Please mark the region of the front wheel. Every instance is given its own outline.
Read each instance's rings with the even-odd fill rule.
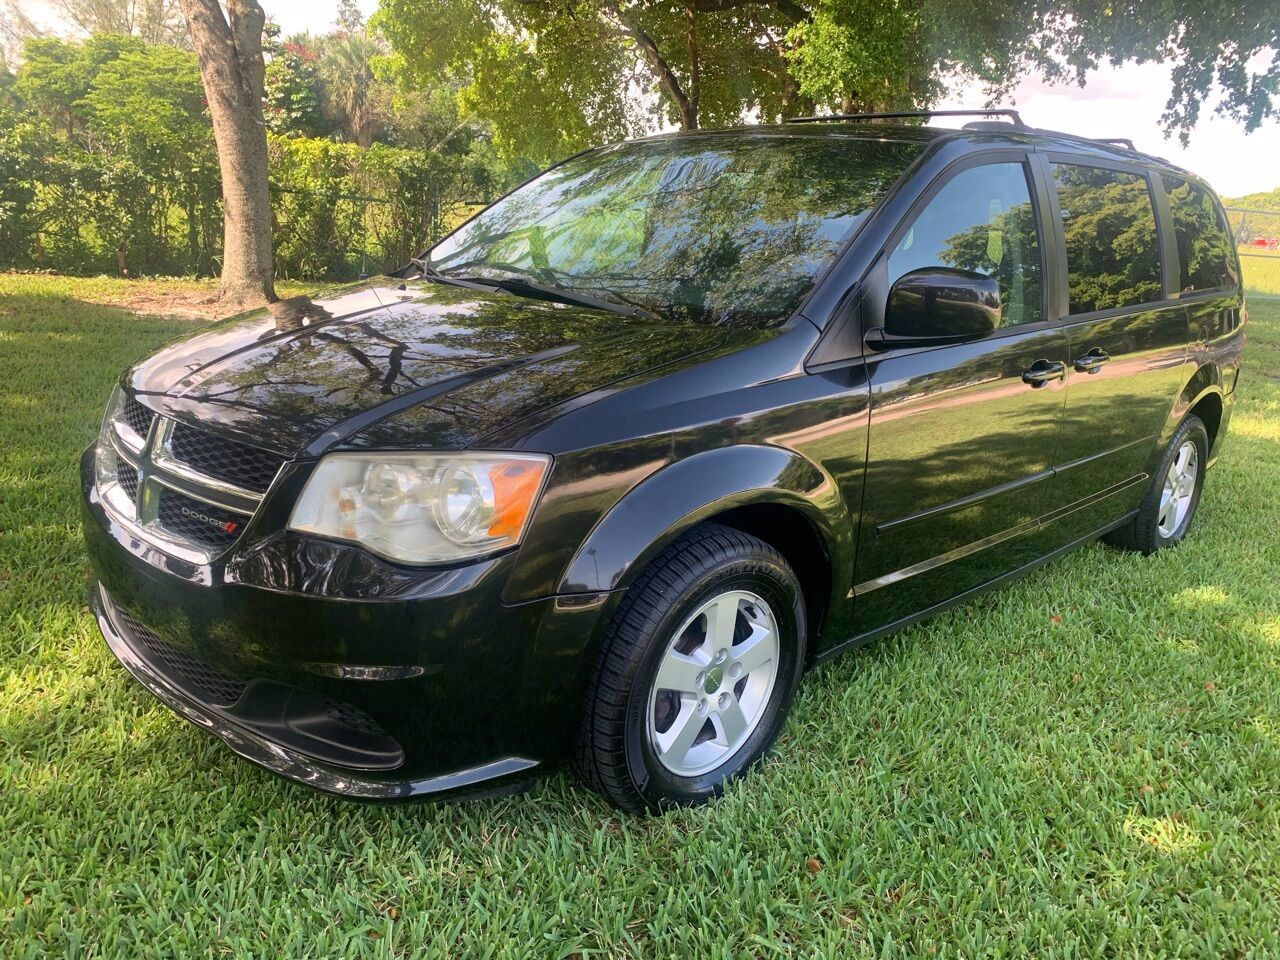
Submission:
[[[1131,522],[1108,535],[1107,541],[1115,546],[1149,555],[1160,549],[1174,545],[1184,538],[1192,522],[1201,497],[1209,449],[1208,435],[1203,423],[1196,415],[1189,415],[1178,428],[1166,449],[1136,516]]]
[[[754,536],[714,524],[703,524],[676,540],[637,579],[610,626],[592,683],[578,740],[577,767],[585,779],[618,807],[635,812],[699,803],[717,795],[760,758],[778,735],[802,672],[806,628],[802,594],[794,573],[779,552]]]

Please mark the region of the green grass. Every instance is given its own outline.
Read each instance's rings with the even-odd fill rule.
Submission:
[[[1280,298],[1280,251],[1269,250],[1260,252],[1255,249],[1243,248],[1241,252],[1241,265],[1250,293],[1258,297],[1273,298]]]
[[[1211,476],[1194,532],[1180,548],[1146,559],[1092,545],[1000,591],[823,667],[808,678],[779,747],[758,772],[710,806],[643,821],[620,815],[562,774],[520,797],[458,805],[360,806],[316,796],[247,765],[151,699],[109,656],[83,603],[86,568],[77,526],[76,455],[92,439],[110,383],[124,364],[192,325],[85,301],[124,296],[112,283],[0,275],[0,935],[0,956],[186,956],[695,957],[1280,956],[1280,374],[1280,302],[1252,304],[1249,354],[1230,442]]]

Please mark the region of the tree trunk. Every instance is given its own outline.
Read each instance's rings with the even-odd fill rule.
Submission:
[[[229,307],[244,308],[275,300],[266,134],[262,110],[264,75],[262,32],[265,16],[257,0],[227,0],[225,17],[218,0],[180,0],[200,69],[213,126],[220,167],[224,213],[224,256],[219,296]]]

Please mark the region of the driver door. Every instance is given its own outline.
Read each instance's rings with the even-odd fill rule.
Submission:
[[[1003,151],[948,170],[917,202],[870,276],[864,327],[879,324],[891,285],[909,271],[938,266],[974,271],[998,280],[1002,302],[999,328],[979,339],[955,345],[889,349],[867,355],[871,395],[867,463],[852,595],[856,633],[873,630],[917,614],[1014,570],[1044,553],[1036,535],[1038,518],[1055,508],[1054,465],[1064,410],[1068,339],[1046,310],[1047,269],[1040,211],[1046,209],[1023,151]]]

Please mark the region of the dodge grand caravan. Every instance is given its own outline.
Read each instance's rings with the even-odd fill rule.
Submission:
[[[1029,129],[1010,112],[952,131],[856,115],[737,130],[668,135],[591,150],[554,167],[486,209],[402,270],[319,298],[293,297],[215,325],[144,358],[121,376],[82,469],[85,534],[93,568],[91,603],[111,651],[156,697],[254,763],[325,792],[368,799],[459,796],[516,789],[540,771],[569,762],[614,804],[636,812],[706,800],[748,769],[775,740],[804,671],[816,662],[943,609],[1096,537],[1147,554],[1184,538],[1231,419],[1245,321],[1236,255],[1219,202],[1202,180],[1124,145]]]

